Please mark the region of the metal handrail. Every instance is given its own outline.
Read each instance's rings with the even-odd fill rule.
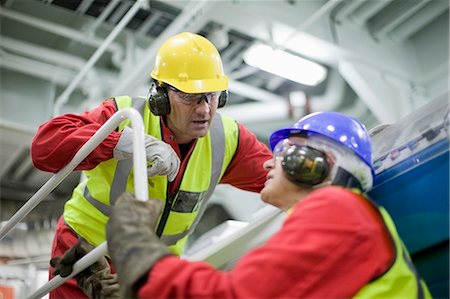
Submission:
[[[133,130],[133,158],[135,193],[136,198],[141,201],[148,201],[148,195],[146,161],[144,142],[144,127],[142,117],[133,107],[116,112],[80,149],[69,163],[62,169],[51,177],[13,216],[5,225],[0,228],[0,240],[53,190],[98,146],[109,134],[119,126],[123,120],[130,119]],[[107,253],[107,245],[105,241],[74,264],[73,270],[70,276],[63,278],[58,275],[51,280],[35,292],[28,298],[39,298],[48,293],[51,289],[55,288],[74,276],[98,260]]]

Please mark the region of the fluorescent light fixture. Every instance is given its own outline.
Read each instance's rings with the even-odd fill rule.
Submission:
[[[249,65],[285,78],[305,85],[314,86],[322,82],[326,77],[327,73],[327,69],[321,65],[278,49],[274,49],[266,45],[260,44],[254,44],[243,54],[244,61]]]

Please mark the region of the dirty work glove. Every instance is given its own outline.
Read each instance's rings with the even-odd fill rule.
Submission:
[[[109,265],[104,256],[101,259],[82,271],[74,277],[77,281],[77,285],[81,288],[88,297],[93,299],[106,298],[120,298],[120,292],[116,274],[111,274]],[[73,246],[61,257],[52,258],[50,261],[51,266],[55,268],[54,274],[62,277],[66,277],[70,275],[73,269],[73,265],[86,254],[95,248],[95,247],[82,238],[80,236],[78,242]]]
[[[110,271],[110,267],[105,257],[102,258],[80,273],[75,277],[77,281],[77,285],[81,288],[88,297],[92,299],[117,299],[121,298],[120,294],[120,290],[117,278],[117,274],[112,274]]]
[[[117,271],[122,294],[124,298],[136,297],[139,286],[135,284],[142,278],[149,273],[154,263],[171,253],[164,243],[161,242],[155,233],[154,229],[162,208],[162,203],[154,199],[150,199],[146,202],[138,201],[130,193],[124,193],[118,199],[113,209],[106,227],[107,241],[109,254]]]
[[[152,136],[145,134],[145,142],[144,140],[147,161],[153,163],[148,168],[147,172],[149,177],[152,177],[156,175],[167,175],[170,182],[174,180],[178,172],[180,164],[180,161],[177,155],[170,145]],[[133,151],[133,130],[129,127],[125,127],[122,132],[122,134],[113,152],[113,155],[116,160],[132,159]]]
[[[71,274],[73,269],[73,265],[80,259],[88,252],[95,248],[85,240],[79,236],[77,243],[66,251],[62,257],[55,257],[50,260],[50,265],[55,269],[53,273],[62,277],[66,277]]]

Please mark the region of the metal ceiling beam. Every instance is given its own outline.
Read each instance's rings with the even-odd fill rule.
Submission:
[[[130,68],[126,68],[125,72],[120,77],[112,94],[126,94],[135,89],[142,84],[148,79],[148,75],[154,63],[155,56],[158,49],[163,42],[170,37],[182,31],[189,30],[193,23],[204,21],[205,23],[205,18],[201,20],[200,16],[202,16],[206,10],[212,7],[213,3],[207,0],[193,0],[186,5],[178,17],[154,40],[148,48],[144,50],[145,56],[137,62],[135,66]]]
[[[83,33],[78,30],[63,26],[57,23],[47,21],[28,15],[16,12],[10,9],[2,8],[0,11],[0,16],[1,16],[26,24],[57,35],[65,37],[90,46],[97,47],[101,46],[105,40],[93,37],[90,37]],[[116,58],[116,60],[120,60],[123,56],[122,53],[123,51],[120,45],[115,43],[111,43],[107,48],[107,50],[113,52],[113,58]]]
[[[35,77],[41,78],[49,81],[49,83],[55,83],[61,85],[67,85],[76,73],[63,68],[48,63],[40,62],[35,60],[12,54],[4,52],[0,52],[0,67],[15,71]]]
[[[375,15],[379,12],[391,2],[394,0],[382,0],[380,1],[367,1],[361,6],[356,9],[350,16],[350,17],[356,24],[360,26],[364,26],[366,23],[368,19]]]
[[[391,31],[389,34],[392,39],[396,41],[403,42],[411,36],[429,23],[436,18],[445,11],[449,9],[449,1],[431,1],[428,5],[424,7],[418,12],[414,18],[410,18],[406,20],[399,26]]]
[[[94,1],[95,0],[83,0],[79,5],[76,10],[77,13],[80,14],[85,14]]]
[[[409,19],[416,18],[417,18],[417,14],[424,6],[428,4],[431,0],[426,0],[419,2],[411,5],[411,6],[401,11],[403,12],[394,19],[389,22],[386,22],[386,24],[375,32],[373,33],[376,38],[380,39],[385,37],[393,30]]]
[[[287,36],[281,43],[278,43],[278,46],[285,47],[285,46],[297,33],[301,32],[305,32],[309,27],[315,23],[327,13],[337,6],[339,3],[343,1],[344,0],[330,0],[322,6],[313,14],[305,20],[298,26],[294,29],[292,33]]]
[[[102,11],[100,15],[98,16],[93,25],[89,29],[91,33],[94,33],[98,27],[102,24],[114,9],[116,7],[120,0],[113,0],[108,3],[108,5]]]
[[[59,115],[60,109],[68,100],[70,95],[77,86],[88,72],[93,67],[95,63],[101,56],[112,42],[117,36],[125,27],[143,5],[146,0],[137,0],[133,6],[129,10],[100,46],[91,57],[83,68],[71,82],[57,99],[54,105],[53,115]]]
[[[335,16],[335,20],[338,22],[343,22],[347,20],[349,16],[350,15],[359,7],[369,0],[351,0],[349,1],[344,2],[345,5],[337,12]]]

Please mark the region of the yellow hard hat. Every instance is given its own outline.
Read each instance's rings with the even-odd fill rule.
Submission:
[[[159,49],[157,53],[154,68],[151,73],[151,77],[156,80],[170,85],[186,93],[200,93],[226,90],[228,87],[228,78],[225,76],[220,55],[218,51],[210,41],[200,35],[187,32],[183,32],[172,37],[165,41]]]

